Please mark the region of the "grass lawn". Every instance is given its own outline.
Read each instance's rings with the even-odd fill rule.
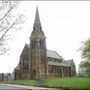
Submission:
[[[36,81],[34,80],[9,80],[7,81],[3,81],[3,83],[7,83],[14,84],[26,85],[30,86],[28,85],[32,86],[30,85],[36,85]]]
[[[52,87],[60,87],[67,88],[64,90],[90,90],[90,78],[83,78],[78,77],[74,78],[51,78],[45,79],[44,78],[45,86]],[[36,81],[34,80],[11,80],[7,81],[3,81],[6,83],[18,84],[27,85],[36,85]]]
[[[86,90],[90,90],[90,78],[48,78],[50,79],[45,79],[46,86],[47,85],[51,87],[60,87],[69,88],[69,90],[71,89],[74,90],[84,90],[82,89]]]

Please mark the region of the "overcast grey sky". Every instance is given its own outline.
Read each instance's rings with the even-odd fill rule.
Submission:
[[[19,57],[23,48],[25,44],[25,43],[29,43],[29,38],[31,33],[33,29],[33,25],[35,17],[36,7],[37,6],[38,6],[40,18],[42,26],[42,28],[46,36],[46,41],[47,49],[57,51],[64,59],[68,60],[73,58],[77,68],[78,70],[78,64],[80,63],[81,59],[80,52],[76,50],[81,46],[81,41],[83,41],[90,37],[90,2],[88,1],[21,1],[21,3],[17,9],[16,11],[25,15],[26,20],[24,24],[23,26],[22,24],[22,29],[16,32],[15,33],[15,37],[10,41],[9,42],[9,46],[11,50],[9,51],[10,53],[10,55],[4,54],[6,55],[0,56],[0,73],[2,72],[6,73],[7,72],[12,72],[13,70],[17,65],[19,61]],[[9,31],[8,33],[10,33]]]

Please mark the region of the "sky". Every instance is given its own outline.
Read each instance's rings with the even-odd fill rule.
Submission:
[[[73,59],[75,63],[77,71],[78,71],[79,64],[82,59],[81,58],[81,54],[78,50],[81,46],[82,45],[81,42],[89,38],[90,38],[90,2],[88,1],[21,1],[21,2],[16,11],[14,12],[22,13],[25,17],[25,22],[22,26],[21,24],[22,29],[21,30],[17,30],[14,34],[11,34],[15,36],[8,42],[9,48],[10,46],[9,54],[0,55],[0,73],[2,73],[13,72],[14,68],[18,65],[20,59],[20,55],[22,51],[25,44],[26,43],[30,44],[29,43],[29,38],[33,29],[34,20],[35,18],[36,6],[38,6],[42,29],[44,32],[46,37],[46,41],[47,49],[51,50],[56,51],[66,60],[68,60]],[[9,30],[8,34],[11,33]]]

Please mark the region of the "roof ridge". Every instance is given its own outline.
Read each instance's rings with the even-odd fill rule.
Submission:
[[[56,51],[48,50],[47,49],[47,53],[48,57],[50,54],[50,57],[56,58],[59,59],[63,59],[63,57],[59,55]]]
[[[48,49],[46,50],[51,51],[56,52],[56,51]]]
[[[57,54],[58,55],[63,58],[64,61],[64,58],[55,51]]]

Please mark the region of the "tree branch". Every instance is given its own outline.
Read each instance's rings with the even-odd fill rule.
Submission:
[[[7,27],[7,29],[4,33],[0,38],[0,42],[6,34],[14,25],[20,17],[20,15],[12,24],[8,29]]]

